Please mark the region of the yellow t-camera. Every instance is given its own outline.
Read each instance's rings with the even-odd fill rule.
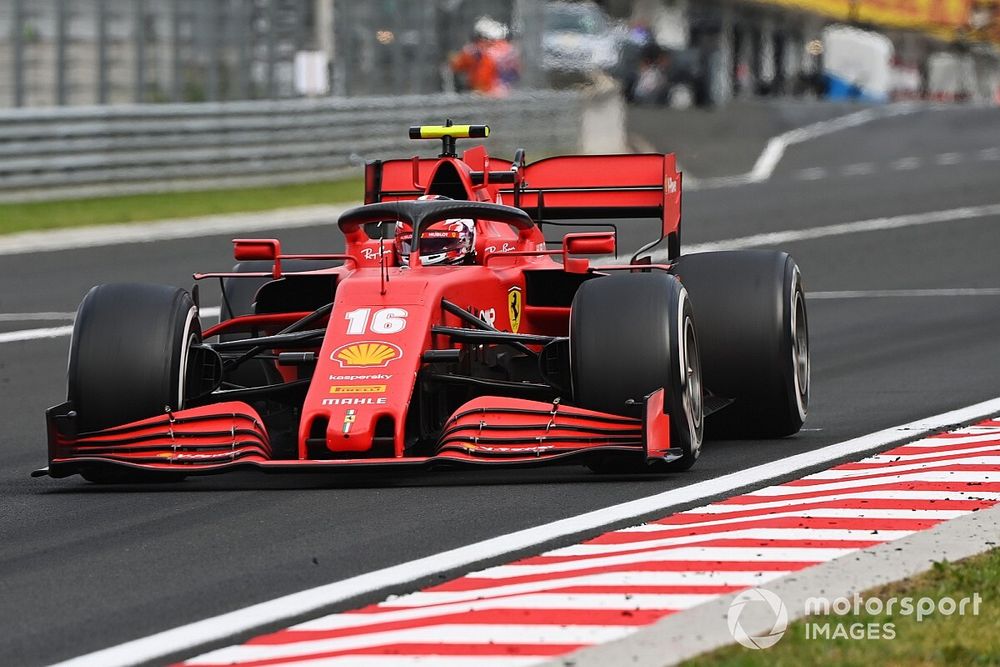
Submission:
[[[448,137],[453,139],[472,138],[484,138],[489,136],[489,125],[474,125],[466,124],[464,125],[437,125],[411,126],[409,129],[409,137],[412,139],[441,139]]]

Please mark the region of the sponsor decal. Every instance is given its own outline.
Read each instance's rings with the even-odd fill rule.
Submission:
[[[390,374],[375,374],[353,375],[334,375],[330,374],[328,379],[332,382],[345,381],[385,381],[390,380],[393,376]]]
[[[402,357],[402,350],[396,345],[390,343],[375,341],[377,342],[363,342],[347,344],[335,349],[331,355],[331,360],[337,361],[342,368],[357,367],[385,367],[392,361]]]
[[[500,247],[496,246],[488,246],[484,249],[487,254],[499,252],[510,252],[516,250],[516,246],[505,242]]]
[[[347,334],[352,335],[364,335],[366,331],[379,335],[385,335],[399,333],[405,329],[408,311],[402,308],[395,307],[376,309],[373,315],[373,308],[365,307],[346,312],[344,318],[348,321]]]
[[[387,405],[387,397],[371,398],[373,397],[359,397],[357,398],[330,398],[322,399],[322,406],[329,406],[362,405]]]
[[[362,248],[361,252],[363,256],[366,260],[371,261],[379,258],[379,250],[372,248]]]
[[[387,385],[382,384],[380,385],[335,385],[330,387],[329,394],[355,394],[378,393],[385,393]]]
[[[356,420],[356,410],[350,409],[346,411],[343,424],[343,434],[346,435],[348,434],[352,426]]]
[[[521,288],[515,286],[509,289],[507,299],[509,320],[511,332],[518,333],[521,318],[523,302],[523,294]]]

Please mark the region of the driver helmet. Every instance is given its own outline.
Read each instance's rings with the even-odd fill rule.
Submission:
[[[425,266],[441,264],[463,264],[475,251],[475,224],[473,220],[462,218],[453,218],[437,222],[424,229],[420,241],[421,264]],[[400,264],[404,266],[408,265],[412,244],[413,231],[410,223],[396,222],[394,245]],[[424,195],[419,197],[417,201],[448,200],[452,198],[440,195]]]

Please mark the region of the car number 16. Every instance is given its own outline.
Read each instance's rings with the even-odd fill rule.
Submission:
[[[372,314],[372,308],[360,308],[346,313],[344,318],[348,320],[347,335],[364,335],[367,329],[376,334],[392,334],[401,332],[405,329],[408,312],[401,308],[384,308],[376,310]]]

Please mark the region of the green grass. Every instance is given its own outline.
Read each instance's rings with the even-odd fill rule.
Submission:
[[[933,665],[975,666],[980,665],[1000,665],[1000,548],[956,563],[939,563],[925,574],[864,593],[861,598],[928,597],[936,601],[946,596],[958,600],[978,593],[982,599],[977,617],[971,614],[969,606],[965,616],[935,613],[918,623],[915,616],[884,615],[813,616],[803,620],[814,623],[894,623],[895,639],[806,639],[806,627],[803,621],[792,623],[778,644],[769,649],[753,650],[734,645],[698,657],[682,664],[691,667],[739,666],[798,667],[804,665],[823,665],[827,667],[866,665],[918,667]]]
[[[339,181],[260,187],[133,195],[84,199],[0,204],[0,234],[32,230],[189,217],[215,214],[262,211],[288,207],[358,201],[363,198],[363,179],[352,179]]]

